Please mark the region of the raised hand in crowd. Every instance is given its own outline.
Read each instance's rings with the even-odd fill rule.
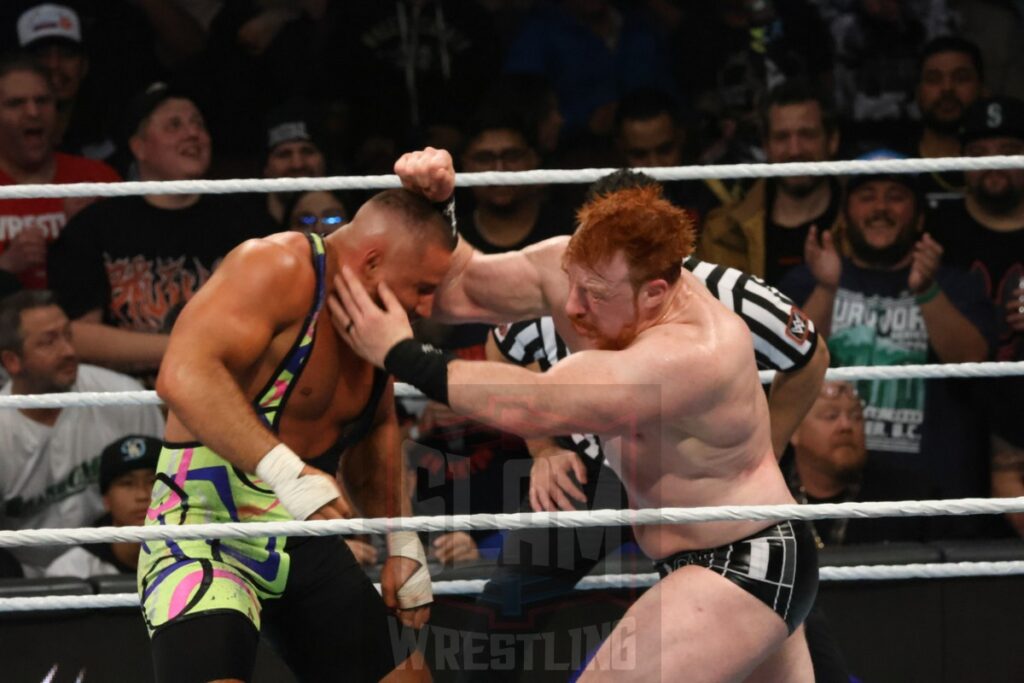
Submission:
[[[910,290],[915,293],[923,292],[933,285],[935,276],[941,262],[943,247],[926,232],[914,246],[908,283]]]
[[[819,234],[817,226],[813,226],[809,229],[804,249],[806,263],[818,285],[833,290],[838,287],[842,270],[841,258],[835,245],[832,230],[824,230]]]

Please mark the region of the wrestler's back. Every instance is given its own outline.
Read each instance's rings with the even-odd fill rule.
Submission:
[[[313,348],[306,365],[287,402],[287,408],[281,419],[279,433],[280,438],[301,457],[309,459],[319,456],[335,444],[347,426],[356,420],[372,396],[374,368],[351,351],[338,336],[332,327],[327,306],[319,312]],[[296,310],[296,321],[277,332],[259,361],[248,368],[233,373],[242,391],[251,403],[277,370],[280,363],[292,348],[305,323],[305,319],[313,302],[315,274],[309,254],[308,242],[299,232],[277,234],[265,239],[281,242],[301,254],[308,265],[308,279],[295,285],[309,290],[308,305],[302,310]],[[196,439],[171,410],[168,417],[164,438],[170,442],[184,442]],[[327,282],[331,283],[335,266],[329,257],[327,263]]]
[[[714,298],[692,275],[684,271],[688,301],[682,322],[657,327],[658,338],[649,341],[644,353],[657,353],[657,348],[714,348],[714,354],[702,363],[702,386],[695,386],[682,369],[675,380],[662,382],[663,404],[671,407],[674,397],[700,391],[702,400],[699,409],[683,416],[666,414],[659,423],[642,427],[634,448],[621,447],[608,458],[625,483],[634,507],[684,507],[784,503],[793,502],[772,450],[768,406],[756,370],[749,330],[740,318]],[[637,541],[650,557],[664,557],[684,549],[715,547],[740,539],[772,524],[764,521],[749,521],[637,527]]]

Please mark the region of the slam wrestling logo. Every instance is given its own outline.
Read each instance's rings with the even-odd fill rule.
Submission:
[[[572,682],[584,668],[619,672],[634,671],[637,666],[636,624],[630,619],[606,621],[574,627],[553,628],[541,631],[523,632],[485,632],[428,624],[418,631],[398,626],[393,618],[389,623],[391,642],[396,661],[403,661],[418,650],[430,662],[434,675],[443,672],[480,672],[480,680],[492,679],[496,672],[538,674],[542,672],[560,674],[557,680],[564,680],[567,672]],[[609,656],[597,659],[594,654],[604,645]]]

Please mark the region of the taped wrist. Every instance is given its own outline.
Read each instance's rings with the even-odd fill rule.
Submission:
[[[296,454],[283,443],[279,443],[266,454],[256,466],[256,475],[273,489],[285,509],[297,520],[305,520],[322,506],[339,497],[339,491],[327,477],[318,475],[303,475],[304,463]]]
[[[399,342],[390,349],[384,359],[384,369],[399,381],[412,385],[432,400],[448,405],[448,364],[455,359],[454,355],[410,338]]]
[[[427,564],[425,551],[417,533],[409,531],[401,531],[388,533],[387,540],[389,556],[394,557],[405,557],[419,562],[420,566],[397,591],[397,600],[401,609],[412,609],[424,606],[432,603],[432,583]]]

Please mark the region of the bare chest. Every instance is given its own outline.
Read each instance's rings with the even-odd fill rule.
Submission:
[[[374,368],[357,357],[336,335],[325,312],[321,312],[310,352],[300,373],[293,377],[280,372],[286,359],[294,354],[299,327],[285,331],[275,338],[249,392],[258,401],[264,399],[275,383],[287,382],[283,397],[284,406],[279,419],[279,433],[283,440],[304,457],[315,457],[330,448],[348,427],[360,417],[373,394]]]

